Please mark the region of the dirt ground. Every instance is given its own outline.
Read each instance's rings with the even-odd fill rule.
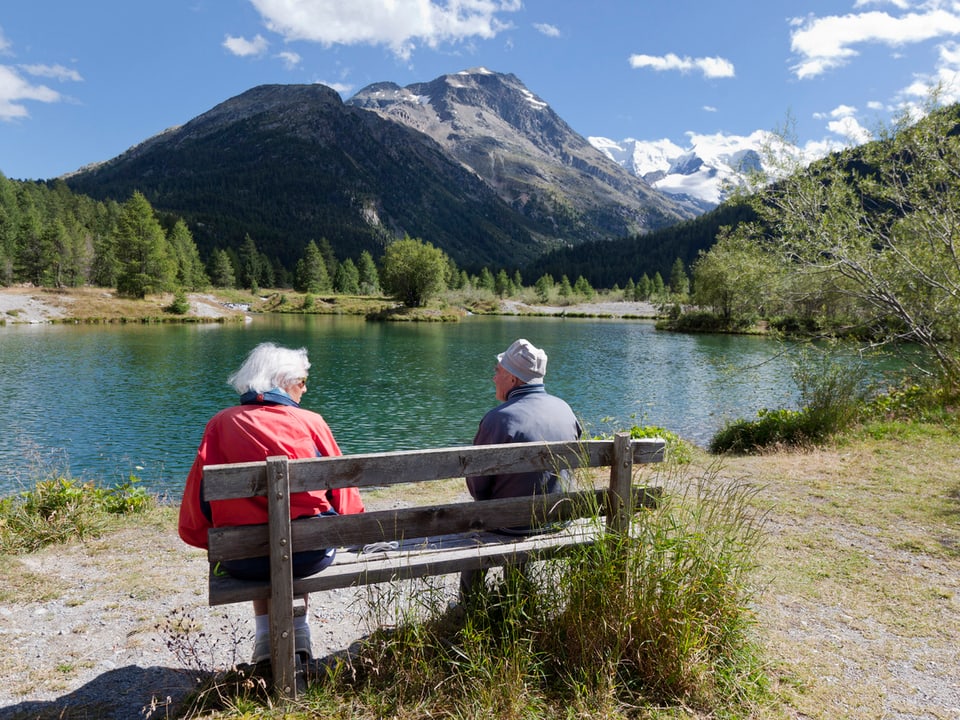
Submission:
[[[172,295],[161,295],[138,301],[119,298],[111,291],[105,289],[84,287],[61,292],[21,285],[9,287],[0,287],[0,321],[8,325],[33,325],[67,321],[74,318],[98,318],[109,319],[123,317],[135,318],[149,315],[160,317],[164,315],[164,306],[172,301]],[[212,294],[192,293],[187,296],[191,309],[187,316],[212,320],[242,315],[243,309],[222,302]]]

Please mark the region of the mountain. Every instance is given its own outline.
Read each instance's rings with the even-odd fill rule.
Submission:
[[[535,223],[545,238],[564,238],[572,245],[591,240],[605,240],[667,226],[697,214],[700,208],[684,200],[673,200],[652,189],[646,181],[627,171],[570,128],[546,102],[527,89],[516,76],[477,68],[402,87],[392,83],[378,83],[364,88],[347,101],[348,105],[367,109],[426,134],[442,146],[454,158],[482,178],[504,201]]]
[[[759,130],[748,136],[697,136],[694,144],[684,149],[669,140],[645,141],[630,139],[616,141],[601,137],[590,137],[589,141],[593,146],[634,175],[644,179],[653,188],[678,200],[696,205],[702,211],[713,209],[727,199],[734,188],[746,186],[752,173],[770,170],[763,163],[767,148],[777,140],[772,133]]]
[[[72,190],[100,199],[124,200],[139,189],[157,211],[185,218],[204,257],[217,248],[237,248],[248,234],[261,252],[291,269],[309,240],[327,239],[339,258],[358,257],[362,249],[378,257],[389,240],[406,235],[422,238],[445,250],[461,267],[474,271],[482,267],[519,268],[550,249],[650,231],[695,215],[694,207],[668,198],[599,152],[514,77],[481,70],[451,75],[405,89],[382,83],[366,88],[345,104],[335,91],[322,85],[265,85],[229,99],[183,125],[154,136],[112,160],[82,169],[63,179]]]
[[[249,233],[261,252],[292,269],[308,241],[326,238],[339,258],[356,257],[365,249],[378,258],[387,242],[406,233],[440,246],[463,267],[500,266],[513,257],[516,264],[530,260],[545,249],[525,218],[509,207],[475,174],[450,158],[439,145],[420,133],[358,108],[345,106],[336,91],[321,85],[270,85],[257,87],[226,101],[189,122],[155,136],[110,161],[83,169],[63,179],[72,190],[97,198],[123,200],[139,189],[158,212],[177,214],[187,222],[204,257],[215,248],[237,248]]]

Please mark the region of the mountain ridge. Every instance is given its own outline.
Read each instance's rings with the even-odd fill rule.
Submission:
[[[599,239],[604,232],[618,236],[655,229],[693,216],[698,209],[668,198],[655,191],[642,179],[626,171],[574,130],[513,74],[496,72],[480,67],[401,87],[393,83],[375,83],[358,91],[345,104],[372,110],[383,117],[411,126],[434,139],[459,161],[485,179],[507,203],[534,219],[552,213],[551,194],[569,203],[598,230],[592,237],[589,228],[578,228],[586,240]]]
[[[692,137],[692,143],[684,148],[666,139],[650,141],[627,138],[619,141],[597,136],[588,137],[589,142],[612,160],[631,173],[644,179],[651,187],[672,197],[685,200],[697,206],[702,213],[712,210],[728,199],[735,190],[748,187],[756,174],[769,172],[765,158],[771,145],[783,145],[772,132],[758,130],[746,136],[700,135]]]
[[[336,91],[324,85],[260,85],[226,100],[185,123],[148,138],[113,159],[83,168],[63,179],[71,189],[99,199],[125,199],[138,189],[158,212],[184,217],[205,257],[220,248],[237,248],[248,234],[262,252],[290,269],[309,240],[328,239],[338,258],[357,257],[363,249],[378,257],[387,243],[407,235],[431,242],[471,272],[481,267],[518,269],[551,249],[645,233],[694,217],[700,210],[692,203],[661,194],[589,143],[515,76],[476,68],[403,88],[391,83],[374,83],[344,102]]]

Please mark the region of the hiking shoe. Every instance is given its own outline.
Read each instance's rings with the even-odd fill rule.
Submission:
[[[265,661],[269,662],[271,658],[271,648],[269,635],[263,635],[256,640],[253,654],[252,663],[255,665],[261,662]]]
[[[304,627],[295,629],[295,650],[296,654],[302,657],[306,661],[312,660],[312,648],[310,627]]]

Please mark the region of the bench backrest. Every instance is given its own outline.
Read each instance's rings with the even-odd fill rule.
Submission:
[[[413,507],[328,518],[322,523],[295,524],[290,536],[293,550],[322,547],[340,547],[434,535],[485,530],[581,517],[599,509],[611,525],[619,509],[630,515],[633,498],[630,488],[633,463],[661,462],[665,444],[660,438],[632,440],[622,435],[613,440],[590,440],[577,442],[521,443],[351,455],[297,460],[276,457],[263,462],[205,466],[203,492],[205,501],[268,495],[271,473],[278,475],[282,485],[269,499],[281,494],[348,487],[369,488],[499,473],[611,466],[611,485],[605,489],[553,495]],[[267,525],[217,528],[210,531],[210,562],[269,555],[271,532]]]

